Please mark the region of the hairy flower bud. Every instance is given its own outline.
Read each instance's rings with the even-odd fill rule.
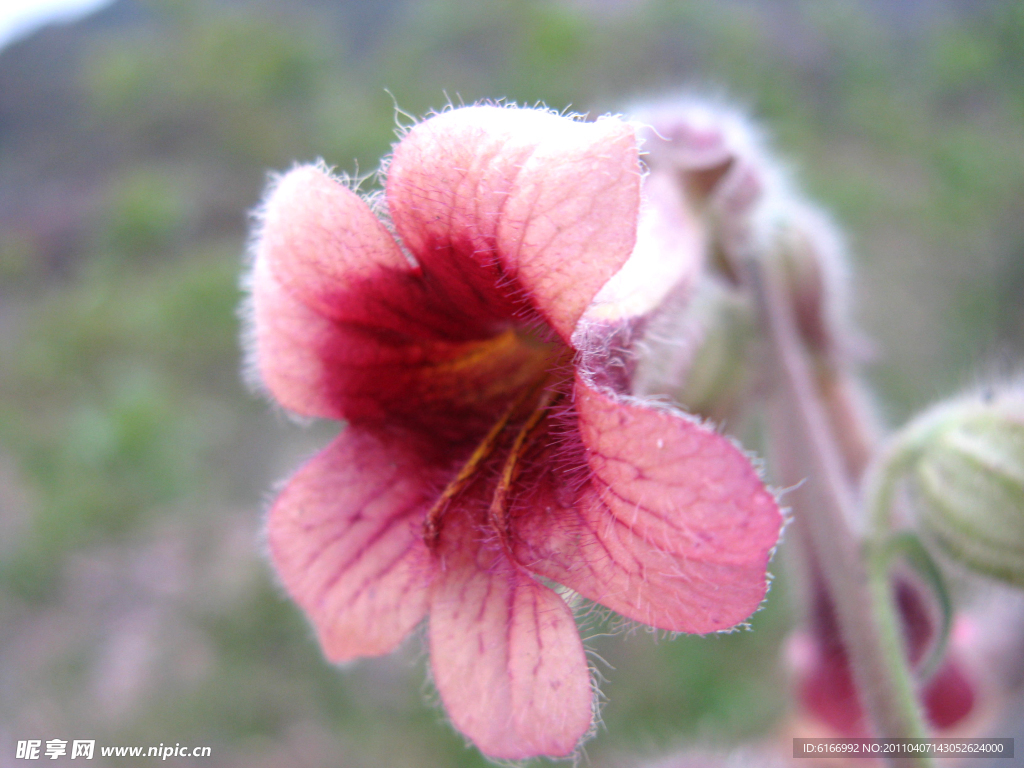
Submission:
[[[770,205],[765,207],[758,223],[758,252],[775,263],[782,273],[801,338],[811,351],[834,358],[837,348],[850,348],[850,337],[856,335],[848,318],[848,267],[843,243],[836,227],[823,211],[793,195],[781,195]]]
[[[643,125],[640,132],[647,153],[646,161],[652,172],[670,174],[690,206],[702,215],[709,229],[711,265],[733,282],[739,282],[739,263],[749,253],[756,219],[764,205],[785,187],[784,176],[773,160],[756,128],[741,112],[715,102],[691,98],[682,98],[649,105],[635,110],[634,115]]]
[[[971,569],[1024,588],[1024,395],[1018,390],[975,400],[961,400],[929,411],[908,427],[904,438],[909,449],[912,480],[920,498],[920,518],[925,528],[949,555]]]
[[[925,503],[924,520],[941,544],[955,557],[974,569],[1017,585],[1024,586],[1024,408],[1006,414],[994,409],[990,412],[970,414],[953,422],[940,432],[922,454],[915,471],[915,481]]]
[[[721,198],[726,197],[726,207],[747,209],[758,201],[764,187],[767,162],[760,137],[747,118],[736,110],[704,100],[690,98],[678,100],[669,100],[640,108],[633,115],[644,125],[641,134],[647,154],[647,163],[653,170],[669,170],[675,173],[692,203],[699,207],[706,204],[721,206]]]
[[[718,422],[734,420],[752,383],[751,360],[755,350],[758,333],[754,308],[746,295],[707,275],[695,288],[686,307],[677,313],[667,314],[651,328],[634,383],[638,392],[647,395],[669,395],[689,411]]]

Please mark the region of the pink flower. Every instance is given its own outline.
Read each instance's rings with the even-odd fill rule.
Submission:
[[[869,737],[871,732],[859,699],[846,649],[841,637],[834,606],[821,585],[816,585],[812,608],[811,631],[799,631],[789,638],[787,650],[790,664],[796,677],[796,693],[802,712],[842,737]],[[965,631],[970,622],[961,620],[955,627],[949,649],[934,673],[921,687],[920,695],[924,714],[928,722],[941,733],[962,726],[969,716],[976,713],[980,689],[976,677],[965,659]],[[936,640],[938,632],[937,617],[930,613],[920,587],[902,579],[896,579],[894,593],[901,620],[907,658],[913,668],[919,667]]]
[[[300,414],[348,421],[338,438],[296,473],[269,511],[270,553],[286,589],[311,618],[327,657],[336,662],[389,653],[428,613],[433,679],[455,726],[492,758],[569,755],[592,726],[593,697],[587,662],[571,609],[553,581],[628,617],[664,630],[703,633],[730,628],[753,613],[766,594],[766,566],[782,524],[778,507],[744,454],[727,439],[673,408],[628,397],[629,344],[654,306],[693,275],[700,234],[679,203],[656,206],[644,200],[642,172],[633,128],[614,118],[588,123],[537,110],[483,106],[451,110],[416,125],[396,147],[388,169],[385,201],[395,234],[358,195],[317,167],[298,167],[278,181],[266,202],[252,276],[256,364],[264,384],[283,406]]]

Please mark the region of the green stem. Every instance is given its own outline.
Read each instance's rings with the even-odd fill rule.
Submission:
[[[817,391],[780,277],[754,263],[750,263],[751,283],[759,298],[781,369],[796,408],[797,421],[815,464],[813,470],[821,482],[824,502],[815,513],[805,517],[811,543],[824,574],[825,582],[835,606],[843,640],[849,654],[852,671],[867,714],[876,734],[883,738],[914,738],[928,735],[902,647],[898,617],[894,618],[889,581],[877,579],[874,567],[870,579],[866,560],[874,560],[860,546],[850,523],[858,517],[859,512],[828,417]],[[935,764],[928,756],[890,762],[908,768],[924,768]]]
[[[893,529],[891,513],[894,506],[896,489],[918,452],[918,441],[916,434],[909,436],[905,432],[891,441],[868,469],[864,482],[864,497],[868,520],[871,545],[877,552],[881,552]]]
[[[892,512],[896,504],[896,490],[932,432],[931,424],[922,429],[904,430],[894,437],[868,470],[864,485],[864,499],[869,527],[866,549],[868,558],[868,576],[881,639],[888,657],[898,652],[905,656],[900,614],[893,595],[890,567],[899,538],[895,536]],[[936,571],[930,581],[932,588],[937,588],[943,605],[944,625],[940,630],[940,637],[922,668],[930,672],[941,658],[949,631],[950,611],[947,594],[941,583],[941,577]],[[899,669],[893,667],[894,683],[901,696],[917,701],[916,680],[904,662]],[[934,570],[935,565],[928,559],[929,568]],[[922,721],[922,734],[926,727]]]

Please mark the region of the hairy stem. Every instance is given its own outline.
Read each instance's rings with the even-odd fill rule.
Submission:
[[[756,264],[750,263],[751,283],[759,299],[783,376],[795,408],[796,422],[813,462],[812,470],[820,480],[823,504],[812,514],[804,516],[810,541],[835,607],[841,632],[864,708],[877,735],[883,738],[925,737],[927,732],[902,646],[897,616],[895,624],[888,578],[869,578],[868,567],[850,522],[857,518],[858,509],[842,455],[801,344],[792,311],[778,276]],[[934,765],[928,757],[900,758],[901,767]]]
[[[874,412],[859,382],[848,368],[831,359],[821,359],[817,364],[817,388],[828,415],[833,434],[836,436],[848,477],[854,484],[858,484],[870,460],[878,441],[879,430]]]

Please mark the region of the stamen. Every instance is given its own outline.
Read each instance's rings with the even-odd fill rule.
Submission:
[[[441,518],[450,501],[463,490],[476,473],[481,464],[493,451],[501,433],[521,406],[535,395],[537,391],[546,381],[546,377],[541,377],[531,386],[523,389],[519,396],[512,402],[487,433],[454,478],[443,491],[427,513],[424,522],[424,540],[430,550],[436,546],[440,533]]]
[[[508,512],[508,497],[512,485],[517,478],[521,467],[520,459],[536,433],[536,428],[547,413],[560,393],[548,389],[543,393],[534,410],[518,432],[506,460],[489,509],[489,522],[499,537],[505,549],[510,551]]]

